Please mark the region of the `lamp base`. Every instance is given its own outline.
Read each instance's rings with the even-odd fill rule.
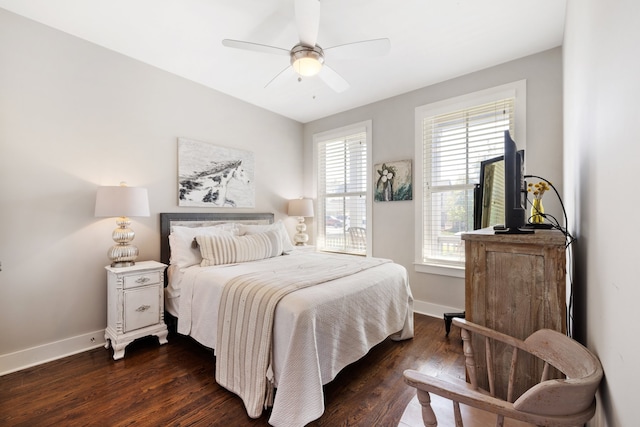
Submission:
[[[132,245],[126,244],[119,244],[111,247],[108,252],[108,257],[112,262],[110,267],[129,267],[135,265],[135,260],[137,257],[139,252],[137,247]]]
[[[298,223],[296,226],[296,232],[294,236],[294,241],[296,246],[304,246],[308,242],[309,236],[305,232],[307,227],[304,221],[304,217],[298,217]]]
[[[112,234],[112,238],[117,244],[111,247],[108,252],[108,256],[111,261],[111,267],[129,267],[134,265],[139,252],[137,247],[129,244],[134,239],[135,235],[134,231],[129,228],[130,220],[126,217],[119,217],[116,222],[119,227],[114,230]]]
[[[307,234],[297,233],[294,236],[295,247],[296,246],[305,246],[309,240],[309,236]]]
[[[133,266],[135,265],[135,261],[129,261],[125,262],[113,262],[110,266],[114,268],[129,267]]]

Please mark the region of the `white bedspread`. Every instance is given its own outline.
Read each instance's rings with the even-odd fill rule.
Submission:
[[[275,426],[303,426],[321,416],[324,411],[324,403],[322,385],[331,381],[341,369],[364,356],[371,348],[389,336],[395,339],[405,339],[413,337],[413,323],[412,298],[405,269],[397,264],[387,263],[347,277],[296,291],[285,296],[278,305],[275,314],[273,336],[273,359],[274,377],[277,390],[269,423]],[[181,286],[179,309],[178,332],[191,336],[204,345],[215,349],[219,299],[225,282],[240,274],[290,267],[296,263],[307,263],[326,255],[295,251],[290,255],[238,265],[210,267],[192,267],[186,270]]]

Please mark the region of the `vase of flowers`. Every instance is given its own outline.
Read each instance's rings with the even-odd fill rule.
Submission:
[[[528,185],[528,192],[533,193],[533,198],[530,217],[529,222],[533,224],[540,224],[544,223],[544,208],[542,202],[542,198],[545,192],[551,189],[549,183],[542,181],[536,184],[530,183]]]

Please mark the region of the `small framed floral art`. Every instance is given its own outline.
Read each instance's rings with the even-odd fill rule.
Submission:
[[[374,201],[393,201],[412,200],[412,164],[411,160],[404,160],[402,161],[387,162],[374,165]]]

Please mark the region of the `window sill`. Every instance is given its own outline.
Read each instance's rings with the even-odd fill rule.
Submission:
[[[465,278],[465,268],[462,266],[442,265],[434,264],[427,264],[415,263],[414,266],[416,272],[423,273],[439,275],[461,278]]]

